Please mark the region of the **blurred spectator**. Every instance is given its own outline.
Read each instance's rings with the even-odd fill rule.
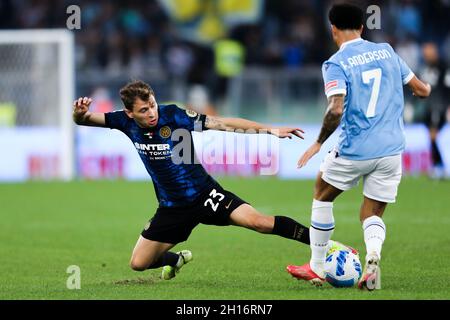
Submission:
[[[172,44],[165,50],[165,58],[167,65],[167,70],[172,76],[184,78],[190,70],[194,61],[193,53],[191,48],[186,44],[181,41],[177,40]]]
[[[291,60],[287,59],[285,63],[289,66],[302,66],[305,62],[305,60],[307,53],[312,46],[316,36],[314,25],[313,21],[305,14],[301,14],[294,17],[289,27],[289,39],[287,47],[292,51],[290,56]],[[295,55],[291,54],[295,51]]]
[[[256,25],[249,26],[245,26],[244,35],[242,41],[245,48],[245,61],[247,65],[260,65],[264,63],[264,44],[261,27]]]
[[[138,40],[133,40],[128,43],[128,48],[127,52],[128,56],[128,63],[127,65],[128,69],[128,73],[131,77],[138,78],[142,77],[145,73],[146,69],[148,65],[146,59],[146,54],[143,48],[142,43]]]
[[[397,28],[396,32],[397,36],[401,39],[411,35],[418,38],[420,35],[422,25],[422,21],[420,12],[414,0],[400,0],[396,10],[397,12]]]
[[[217,82],[218,75],[214,73],[214,55],[211,48],[195,42],[191,39],[181,38],[177,31],[177,24],[169,18],[168,14],[158,0],[139,1],[135,0],[124,1],[100,0],[0,0],[0,28],[66,28],[66,7],[73,4],[80,6],[82,15],[81,30],[75,31],[77,68],[81,71],[92,69],[113,74],[130,74],[137,76],[151,72],[165,72],[174,77],[181,77],[190,84],[199,83],[206,85]],[[336,49],[331,40],[326,34],[330,32],[327,17],[327,11],[334,0],[263,0],[261,20],[257,22],[245,25],[236,25],[225,37],[241,42],[245,50],[245,65],[270,67],[275,66],[301,68],[309,64],[320,66]],[[419,67],[419,47],[424,41],[433,40],[442,51],[445,62],[450,64],[450,0],[425,1],[411,0],[390,1],[374,0],[362,0],[358,2],[363,8],[375,4],[381,7],[381,30],[365,30],[364,36],[371,40],[379,42],[387,41],[393,45],[414,71]],[[217,4],[215,0],[202,0],[212,6]]]
[[[148,35],[151,26],[145,19],[140,12],[140,10],[137,4],[132,4],[131,7],[123,8],[121,11],[121,17],[120,15],[121,24],[126,32],[127,36],[136,37],[142,37]]]
[[[102,54],[99,54],[98,58],[101,62],[101,65],[105,67],[106,71],[111,74],[119,73],[123,67],[127,64],[127,52],[126,39],[125,35],[121,32],[115,32],[114,34],[106,39],[106,44],[105,51],[102,52]]]
[[[46,23],[46,19],[49,15],[50,7],[46,1],[33,0],[27,5],[22,7],[22,11],[19,17],[19,21],[23,28],[44,28]]]
[[[445,39],[443,46],[443,50],[445,62],[448,65],[450,65],[450,32]]]
[[[211,103],[206,87],[201,85],[195,85],[190,88],[188,95],[188,99],[187,106],[198,113],[201,113],[207,115],[214,116],[218,114],[215,109]]]
[[[432,95],[426,100],[425,123],[429,129],[432,157],[433,171],[430,175],[435,178],[442,178],[444,174],[443,162],[440,152],[436,143],[436,139],[439,131],[446,122],[446,113],[448,108],[450,108],[450,69],[448,69],[443,60],[440,58],[438,48],[435,43],[428,42],[424,44],[422,48],[422,52],[424,60],[424,65],[420,72],[420,78],[429,83],[432,88]]]
[[[408,35],[403,39],[398,42],[395,48],[395,50],[398,54],[407,64],[412,70],[418,70],[419,65],[421,57],[421,50],[419,44],[414,39],[412,35]]]
[[[162,50],[162,46],[161,42],[157,36],[153,34],[151,34],[147,39],[147,49],[145,54],[146,58],[147,65],[149,72],[161,72],[162,67],[162,61],[161,56]]]
[[[15,14],[11,15],[11,12],[14,12],[14,7],[12,3],[13,0],[0,0],[0,29],[8,29],[16,27],[18,23],[15,21],[16,17]]]
[[[114,111],[114,104],[110,96],[110,93],[108,89],[104,87],[97,87],[93,92],[90,97],[93,99],[90,109],[93,112],[99,112],[103,113],[110,112]]]

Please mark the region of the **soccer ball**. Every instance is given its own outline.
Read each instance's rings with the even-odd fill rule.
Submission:
[[[361,276],[362,272],[361,264],[358,256],[346,250],[336,250],[327,256],[325,264],[325,280],[335,287],[351,287],[355,285],[358,281]]]

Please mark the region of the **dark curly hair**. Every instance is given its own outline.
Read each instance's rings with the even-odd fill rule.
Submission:
[[[355,5],[348,3],[342,3],[333,5],[329,12],[329,20],[332,25],[341,30],[358,30],[362,27],[363,23],[364,14],[361,8]]]

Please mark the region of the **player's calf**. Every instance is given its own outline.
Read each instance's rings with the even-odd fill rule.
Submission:
[[[165,252],[158,258],[155,256],[146,256],[144,257],[136,255],[133,256],[130,262],[130,266],[133,270],[138,271],[143,271],[147,269],[154,269],[159,268],[165,266],[176,266],[179,260],[179,254],[171,252]]]
[[[250,224],[250,228],[257,232],[266,234],[271,232],[273,229],[274,221],[274,217],[270,216],[260,215],[256,215],[258,216],[253,217]]]
[[[310,243],[308,228],[302,225],[296,221],[288,217],[282,216],[271,216],[265,215],[259,212],[251,206],[247,204],[244,204],[235,209],[230,216],[231,223],[235,225],[247,228],[265,234],[274,234],[286,238],[298,241],[309,245]]]
[[[255,209],[251,206],[247,204],[243,204],[237,208],[231,213],[230,218],[230,222],[234,225],[243,227],[262,233],[269,233],[273,230],[274,224],[274,216],[267,216],[260,213]]]

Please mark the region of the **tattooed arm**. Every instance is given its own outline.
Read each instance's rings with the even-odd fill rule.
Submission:
[[[248,120],[240,118],[226,118],[210,116],[207,116],[205,122],[205,127],[215,130],[235,132],[238,130],[242,133],[261,133],[272,134],[280,138],[292,138],[292,135],[294,135],[302,139],[303,139],[301,133],[304,133],[302,129],[298,128],[282,127],[274,127],[266,126],[262,124]]]
[[[345,96],[341,94],[331,96],[328,100],[328,107],[323,121],[321,130],[318,138],[314,144],[305,152],[299,160],[297,164],[299,168],[303,167],[315,154],[319,152],[322,145],[336,129],[339,126],[343,112],[344,100]]]
[[[321,146],[328,138],[336,129],[339,125],[343,113],[344,99],[344,95],[340,94],[338,95],[334,95],[329,98],[328,103],[328,107],[325,115],[320,133],[317,141]]]
[[[233,132],[237,129],[247,130],[249,129],[260,130],[264,130],[268,131],[269,129],[261,124],[254,122],[242,119],[236,118],[225,118],[213,116],[206,116],[205,125],[208,129],[218,130],[223,131],[229,131]]]

